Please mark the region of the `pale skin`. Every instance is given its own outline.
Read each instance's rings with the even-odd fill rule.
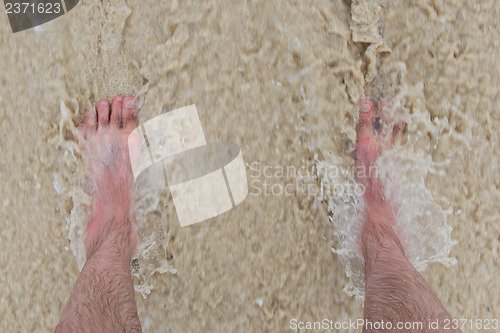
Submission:
[[[87,260],[74,287],[55,331],[60,332],[141,332],[141,327],[136,306],[130,270],[130,263],[138,242],[134,215],[131,209],[134,182],[128,152],[129,137],[137,125],[138,110],[135,98],[115,96],[110,104],[107,100],[100,101],[95,109],[91,108],[86,113],[84,123],[78,126],[83,138],[80,143],[86,159],[89,191],[93,200],[85,242]],[[450,318],[448,313],[422,277],[406,258],[400,242],[392,227],[395,222],[390,205],[382,199],[383,186],[380,180],[368,173],[367,177],[357,181],[365,186],[366,218],[360,238],[360,245],[365,258],[366,291],[365,300],[365,319],[373,322],[390,321],[394,323],[420,321],[426,324],[429,320]],[[374,165],[381,146],[377,129],[376,110],[371,101],[366,100],[361,103],[360,116],[357,131],[356,165],[367,170]],[[431,330],[401,330],[400,332],[431,332]],[[394,135],[402,128],[395,127]],[[132,146],[137,139],[131,137]],[[366,328],[363,332],[376,332]],[[444,332],[443,330],[433,330],[432,332]]]

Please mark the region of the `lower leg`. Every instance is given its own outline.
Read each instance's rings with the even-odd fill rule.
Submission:
[[[55,332],[116,332],[120,331],[131,332],[140,332],[141,328],[134,297],[134,287],[131,279],[130,268],[131,253],[126,244],[130,244],[130,239],[123,235],[111,235],[105,239],[96,240],[95,246],[88,249],[92,254],[88,259],[78,278]],[[114,221],[102,221],[109,224]]]
[[[457,332],[452,330],[444,330],[444,319],[451,320],[449,314],[423,278],[416,270],[406,257],[399,241],[391,226],[383,225],[367,221],[362,236],[363,249],[365,260],[365,279],[366,283],[365,302],[365,313],[364,317],[366,324],[364,332],[381,332],[370,327],[367,323],[391,322],[394,332]],[[429,323],[437,320],[439,324],[439,329],[429,327]],[[411,326],[401,326],[396,330],[398,323]]]

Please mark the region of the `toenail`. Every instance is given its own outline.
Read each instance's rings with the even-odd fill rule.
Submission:
[[[121,102],[123,98],[121,97],[116,97],[116,101]]]
[[[104,100],[99,103],[101,105],[107,105],[108,103],[108,102]]]
[[[361,101],[360,112],[366,113],[367,112],[368,112],[374,108],[373,102],[369,99],[365,99]]]
[[[128,108],[135,108],[136,106],[136,104],[134,100],[129,100],[125,102],[125,107]]]
[[[360,109],[361,112],[365,112],[365,113],[370,111],[371,109],[371,105],[367,103],[363,103]]]

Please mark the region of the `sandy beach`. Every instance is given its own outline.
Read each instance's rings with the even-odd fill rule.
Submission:
[[[349,322],[363,317],[363,301],[343,291],[349,283],[344,260],[332,251],[346,245],[338,238],[339,228],[350,224],[345,197],[331,198],[301,190],[304,185],[333,181],[311,174],[311,178],[275,173],[279,168],[312,169],[322,165],[350,168],[356,135],[355,129],[360,101],[366,97],[376,102],[393,101],[407,125],[403,138],[386,157],[385,173],[398,177],[392,187],[405,205],[407,255],[427,268],[422,273],[453,318],[472,320],[500,319],[499,245],[500,241],[500,176],[499,163],[500,87],[500,7],[495,0],[474,1],[460,0],[385,1],[379,0],[327,1],[189,1],[90,0],[81,2],[65,15],[36,28],[13,34],[2,5],[0,25],[0,332],[53,332],[79,273],[78,244],[86,221],[83,161],[71,132],[89,106],[116,95],[140,96],[142,122],[179,107],[195,104],[208,142],[232,142],[238,144],[245,160],[250,193],[238,207],[207,221],[181,228],[168,191],[145,197],[142,230],[143,242],[134,265],[137,304],[143,332],[291,332],[290,320]],[[362,332],[355,329],[336,329],[332,332]],[[462,332],[480,332],[469,324]],[[291,183],[290,192],[278,191]]]

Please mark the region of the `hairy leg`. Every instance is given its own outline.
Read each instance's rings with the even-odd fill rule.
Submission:
[[[393,213],[389,203],[385,201],[383,193],[383,186],[378,176],[365,172],[366,177],[357,180],[365,186],[366,219],[361,235],[361,245],[365,260],[365,279],[366,283],[365,302],[365,325],[364,332],[444,332],[443,323],[444,319],[451,319],[448,313],[421,275],[416,270],[406,257],[402,246],[393,228],[395,222]],[[357,130],[356,166],[365,170],[369,170],[374,167],[380,146],[377,131],[379,125],[376,116],[376,110],[371,101],[367,100],[362,102]],[[376,329],[368,323],[391,322],[393,329]],[[419,322],[423,325],[396,329],[397,323],[409,324]],[[429,322],[439,322],[439,329],[429,328]],[[400,131],[402,127],[398,126],[395,130]],[[445,332],[459,332],[451,330]]]
[[[124,98],[118,96],[113,99],[111,113],[108,100],[99,101],[97,109],[88,109],[85,118],[85,123],[79,126],[85,142],[80,142],[85,153],[87,167],[89,191],[93,199],[90,221],[86,234],[85,243],[87,261],[79,276],[55,332],[140,332],[141,328],[134,297],[134,290],[130,272],[130,261],[137,245],[137,236],[134,216],[131,210],[133,180],[128,153],[128,141],[130,133],[137,125],[137,108],[135,100],[131,97]]]

